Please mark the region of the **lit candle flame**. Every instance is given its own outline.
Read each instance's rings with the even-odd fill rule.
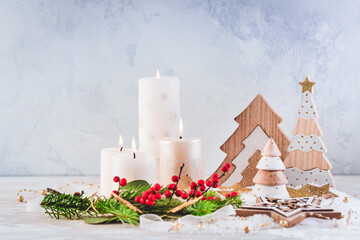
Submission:
[[[136,150],[136,146],[135,139],[133,136],[132,141],[132,150],[134,158],[135,160],[136,157],[136,153],[135,155]]]
[[[179,129],[179,134],[181,140],[183,137],[183,125],[182,118],[180,118]]]
[[[160,74],[159,69],[157,69],[156,76],[156,78],[160,78]]]
[[[119,146],[121,152],[123,149],[123,140],[122,135],[120,135],[119,140]]]

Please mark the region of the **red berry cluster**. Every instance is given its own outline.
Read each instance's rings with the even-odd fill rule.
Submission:
[[[207,197],[202,197],[201,201],[202,199],[202,201],[207,200],[211,200],[220,201],[220,198],[219,197],[215,197],[215,198],[211,196]]]
[[[175,194],[177,197],[181,197],[183,199],[187,199],[188,195],[187,193],[180,190],[179,191],[177,187],[180,180],[181,174],[184,167],[184,165],[183,163],[180,167],[179,175],[178,176],[174,175],[171,179],[173,183],[168,185],[167,187],[168,191],[167,189],[164,193],[165,198],[170,198],[170,201]]]
[[[181,197],[182,199],[186,199],[188,198],[188,194],[187,193],[180,190],[178,190],[177,186],[180,179],[180,177],[175,175],[172,178],[172,180],[174,183],[168,185],[167,187],[168,191],[167,189],[164,193],[164,196],[168,198],[172,198],[174,194],[175,195],[178,197]]]
[[[127,179],[125,178],[120,178],[119,176],[115,176],[113,179],[114,182],[118,182],[119,183],[119,187],[122,186],[126,186],[127,184]],[[112,191],[112,192],[117,195],[119,194],[119,192],[115,190]]]
[[[160,186],[161,185],[157,183],[151,187],[150,188],[149,190],[143,192],[141,196],[139,196],[135,197],[135,202],[145,205],[152,206],[155,204],[156,200],[158,200],[162,198],[162,194],[159,191],[163,188]]]
[[[113,179],[114,182],[118,182],[120,186],[126,186],[127,184],[127,179],[125,178],[120,178],[119,176],[115,176]]]
[[[225,198],[234,197],[238,196],[238,193],[234,191],[235,192],[232,192],[231,194],[227,194],[226,193]]]
[[[224,173],[229,171],[230,167],[231,167],[230,163],[226,163],[222,168],[223,169],[221,169],[223,173],[224,171]]]

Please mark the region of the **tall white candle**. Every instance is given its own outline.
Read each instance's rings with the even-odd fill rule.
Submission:
[[[128,149],[123,148],[123,143],[122,136],[120,136],[119,139],[119,147],[106,148],[101,150],[100,171],[100,194],[106,197],[110,197],[113,189],[113,184],[112,165],[112,159],[114,155],[123,152],[131,151]]]
[[[199,179],[203,179],[204,177],[202,142],[201,138],[183,138],[182,127],[182,121],[180,121],[180,137],[176,138],[164,138],[160,140],[160,184],[165,185],[170,184],[172,176],[178,175],[180,167],[183,163],[185,164],[180,182],[179,183],[179,187],[182,188],[186,187],[189,179],[185,176],[187,175],[196,182]]]
[[[177,130],[180,113],[179,86],[179,79],[176,77],[160,76],[158,71],[156,77],[139,78],[138,104],[139,116],[139,151],[154,155],[158,159],[159,157],[159,139],[165,137],[173,137],[177,136]]]
[[[149,154],[136,151],[135,141],[133,137],[132,147],[133,146],[131,151],[119,152],[113,155],[112,160],[112,176],[118,176],[121,178],[126,178],[128,182],[135,180],[145,180],[151,183],[155,183],[156,179],[156,161],[154,156]],[[118,188],[118,183],[112,183],[113,187],[112,189],[115,190]]]

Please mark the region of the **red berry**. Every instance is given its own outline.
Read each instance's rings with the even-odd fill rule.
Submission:
[[[229,198],[231,195],[230,194],[226,194],[225,197],[225,198]]]
[[[190,189],[194,189],[193,190],[197,188],[197,184],[195,182],[191,182],[190,187],[192,188]]]
[[[149,192],[148,191],[144,191],[142,194],[142,197],[145,199],[147,199],[149,195]]]
[[[145,204],[145,199],[143,198],[141,198],[140,201],[141,204]]]
[[[181,194],[181,198],[183,199],[187,199],[188,198],[188,194],[184,192]]]
[[[216,197],[215,200],[218,201],[221,199],[218,197]]]
[[[164,196],[167,198],[169,198],[171,196],[171,192],[168,190],[164,192]]]
[[[156,199],[161,199],[162,197],[161,193],[156,193]]]
[[[137,196],[135,199],[135,202],[139,203],[142,198],[141,196]]]
[[[79,196],[77,197],[81,196],[80,192],[76,192],[75,191],[74,196]]]
[[[154,186],[154,188],[156,191],[160,191],[161,189],[161,188],[160,184],[156,183]]]
[[[154,194],[150,194],[148,198],[150,201],[155,201],[156,199],[156,195]]]
[[[221,172],[228,172],[229,169],[224,166],[223,166],[221,170],[223,171]]]
[[[153,206],[155,203],[155,201],[153,201],[148,205]]]
[[[189,193],[190,197],[191,196],[194,194],[194,190],[191,190]]]
[[[205,191],[206,189],[206,187],[204,186],[200,186],[199,189],[201,191]]]
[[[209,195],[208,200],[214,200],[214,199],[211,195],[210,197]]]
[[[147,199],[145,202],[146,205],[149,205],[153,202],[149,199]]]
[[[217,178],[212,178],[212,182],[218,182],[220,180]]]
[[[176,190],[175,187],[177,186],[174,184],[169,184],[167,188],[170,190]]]
[[[230,163],[226,163],[225,166],[228,170],[229,169],[231,168],[231,164]]]
[[[150,192],[150,193],[154,191],[154,188],[152,187],[150,187],[148,191]]]
[[[234,191],[234,192],[231,193],[231,196],[238,196],[238,193]]]
[[[212,182],[213,181],[210,180],[206,181],[206,186],[210,187],[211,185],[212,187]]]
[[[175,194],[176,194],[177,197],[180,197],[182,195],[182,191],[181,190],[177,190]]]
[[[120,185],[122,186],[126,186],[127,185],[127,181],[126,178],[121,178],[120,181]]]
[[[205,181],[201,179],[199,180],[198,181],[198,185],[200,186],[204,186],[205,185]]]
[[[216,182],[213,186],[213,188],[218,188],[219,186],[218,182],[217,184]]]
[[[200,191],[196,191],[195,193],[195,197],[199,197],[202,196],[202,192]]]
[[[115,194],[118,195],[118,191],[114,190],[111,192]]]
[[[206,197],[202,197],[201,200],[203,201],[208,199]]]
[[[220,181],[218,179],[213,179],[213,184],[216,184]]]
[[[179,177],[175,175],[172,177],[172,181],[174,182],[178,182],[179,181]]]
[[[218,174],[216,174],[216,173],[212,175],[212,178],[214,178],[218,179],[218,177],[219,179]]]
[[[120,178],[117,176],[116,175],[113,179],[114,182],[119,182]]]

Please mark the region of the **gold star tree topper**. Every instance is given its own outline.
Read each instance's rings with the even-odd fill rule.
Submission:
[[[312,93],[312,87],[317,83],[315,82],[311,82],[308,76],[306,76],[305,80],[303,82],[299,82],[299,83],[302,87],[302,93],[306,92],[304,91],[310,91],[308,92]]]

